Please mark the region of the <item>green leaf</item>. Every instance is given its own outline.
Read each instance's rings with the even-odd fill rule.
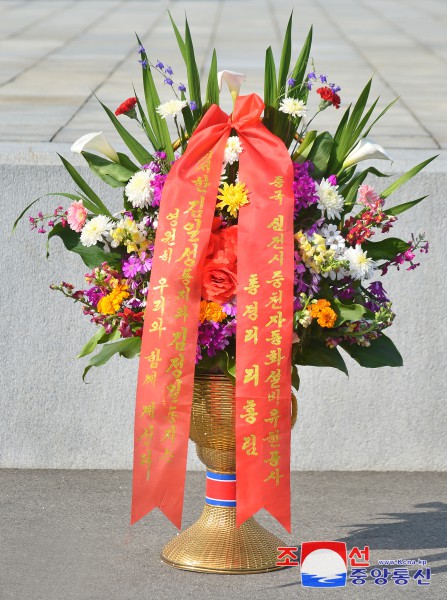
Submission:
[[[313,338],[297,355],[298,364],[303,365],[322,367],[333,367],[343,372],[348,376],[348,370],[342,357],[337,348],[328,348],[323,340]]]
[[[368,257],[374,260],[392,260],[399,254],[406,251],[411,246],[406,242],[397,238],[387,238],[377,242],[373,242],[369,241],[362,244],[362,248],[367,252]]]
[[[121,255],[116,252],[106,252],[98,245],[86,247],[80,241],[80,234],[67,227],[64,227],[58,222],[48,234],[48,241],[55,236],[60,237],[66,249],[79,255],[83,261],[90,269],[100,265],[104,262],[115,268],[120,266],[121,262]],[[47,257],[49,256],[48,245],[47,247]]]
[[[153,157],[141,143],[133,137],[121,123],[110,109],[98,99],[98,100],[113,124],[118,133],[132,154],[142,165],[152,161]]]
[[[217,72],[217,59],[216,50],[214,49],[209,73],[206,94],[206,108],[208,108],[213,104],[219,105],[219,92]]]
[[[345,304],[338,300],[339,299],[334,298],[333,300],[338,316],[335,326],[336,328],[347,321],[353,322],[358,321],[368,312],[366,308],[359,304]]]
[[[342,343],[341,345],[344,351],[348,353],[357,363],[363,367],[370,368],[378,368],[386,366],[393,367],[398,367],[403,365],[402,357],[391,339],[382,334],[376,340],[372,340],[369,347],[361,346],[356,344]]]
[[[402,213],[416,205],[429,196],[426,195],[415,200],[404,203],[401,204],[393,207],[385,211],[384,212],[388,215],[396,216],[397,215]]]
[[[85,369],[83,375],[83,379],[85,382],[85,376],[92,367],[98,367],[103,365],[107,362],[116,354],[130,359],[136,356],[140,352],[141,346],[141,337],[131,337],[122,339],[116,342],[105,344],[98,353],[91,357],[88,365]]]
[[[291,38],[292,24],[293,12],[292,10],[288,23],[285,34],[283,43],[281,56],[279,69],[277,87],[277,91],[278,95],[282,95],[285,92],[287,84],[287,78],[290,66],[291,56]]]
[[[292,387],[298,392],[300,385],[300,379],[297,365],[292,364]]]
[[[169,10],[168,9],[168,14],[178,43],[183,59],[186,65],[187,58],[185,42],[184,41],[180,33],[178,28],[173,19]]]
[[[293,156],[294,161],[299,157],[301,157],[300,161],[307,158],[311,150],[313,144],[317,136],[317,131],[314,130],[307,132],[302,143],[298,147],[296,151]]]
[[[108,216],[112,216],[104,204],[97,195],[91,188],[69,161],[67,160],[59,154],[58,154],[64,166],[74,181],[84,193],[91,202],[95,208],[94,212],[96,214],[100,213]],[[86,209],[90,210],[87,206],[86,204]]]
[[[122,153],[118,152],[117,151],[118,158],[119,156],[119,161],[121,165],[134,173],[140,171],[140,167],[133,163],[131,159],[126,155]]]
[[[265,63],[265,68],[264,91],[264,102],[266,106],[276,107],[277,101],[277,93],[276,70],[274,59],[271,46],[266,50]]]
[[[313,177],[317,179],[321,177],[326,173],[332,150],[335,141],[329,132],[323,132],[317,136],[308,155],[308,159],[313,162],[314,166]]]
[[[120,335],[119,329],[115,329],[109,334],[106,333],[105,328],[101,326],[96,332],[90,340],[86,343],[77,356],[77,359],[92,353],[94,351],[98,344],[101,344],[119,339]]]
[[[380,196],[385,199],[388,197],[418,173],[437,157],[439,155],[435,155],[412,168],[406,173],[400,177],[392,184],[381,193]]]
[[[200,114],[202,108],[200,82],[200,76],[195,57],[193,44],[187,18],[185,21],[185,43],[186,59],[185,59],[187,70],[188,83],[190,96],[190,100],[195,101],[197,106],[197,114]]]
[[[307,69],[312,42],[312,37],[313,31],[312,26],[309,31],[299,56],[295,64],[291,77],[299,82],[303,81],[305,77]],[[290,90],[290,96],[297,97],[303,93],[298,87]]]
[[[93,352],[97,345],[103,338],[107,334],[105,329],[102,325],[83,347],[77,356],[78,359],[89,354]]]
[[[82,154],[92,171],[112,187],[124,187],[132,176],[134,175],[134,172],[129,170],[123,166],[112,161],[110,161],[95,154],[83,151]]]

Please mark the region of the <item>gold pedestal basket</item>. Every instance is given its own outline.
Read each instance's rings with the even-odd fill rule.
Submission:
[[[197,522],[179,534],[164,547],[161,557],[164,562],[174,567],[187,570],[214,573],[243,574],[273,571],[284,567],[276,566],[278,554],[277,548],[285,545],[283,541],[266,530],[252,516],[237,529],[236,524],[236,508],[232,506],[217,506],[208,498],[201,516]],[[217,374],[204,374],[195,378],[190,433],[190,437],[196,444],[198,457],[207,467],[207,477],[235,479],[235,387],[225,375]],[[296,401],[292,396],[292,427],[296,419]]]

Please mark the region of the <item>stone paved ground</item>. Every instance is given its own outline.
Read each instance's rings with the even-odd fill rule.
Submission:
[[[283,33],[293,2],[285,0],[191,0],[185,1],[117,0],[0,0],[0,140],[29,145],[35,142],[71,142],[85,132],[109,127],[93,93],[113,107],[132,93],[132,80],[139,87],[139,69],[133,32],[138,31],[151,57],[163,59],[174,67],[179,80],[183,78],[177,48],[166,12],[168,8],[181,26],[185,10],[189,17],[200,67],[203,74],[213,46],[217,48],[220,68],[240,70],[248,74],[245,91],[262,91],[262,73],[265,47],[271,43],[277,57]],[[446,72],[447,50],[447,3],[443,0],[317,0],[309,2],[295,1],[295,27],[294,46],[297,51],[309,26],[313,23],[315,27],[314,57],[319,71],[325,72],[342,87],[342,96],[346,104],[356,96],[367,79],[374,74],[374,92],[381,97],[381,106],[400,94],[400,102],[377,128],[375,135],[388,148],[434,149],[447,147],[447,83]],[[318,123],[320,127],[333,124],[339,115],[328,110]]]
[[[177,598],[181,600],[286,600],[301,598],[324,599],[342,596],[344,600],[415,599],[445,600],[447,596],[446,497],[447,474],[437,473],[294,473],[292,480],[292,535],[288,534],[267,515],[260,512],[258,520],[288,544],[298,546],[303,541],[315,539],[344,541],[349,549],[369,545],[371,569],[378,566],[378,560],[425,559],[432,572],[431,585],[419,586],[413,579],[401,587],[391,580],[383,587],[376,586],[371,578],[361,587],[349,583],[342,592],[301,588],[297,567],[271,573],[241,576],[208,575],[175,570],[160,562],[159,553],[164,544],[175,535],[177,529],[157,510],[132,527],[128,526],[131,474],[124,471],[80,471],[0,470],[0,597],[5,600],[124,600]],[[198,517],[203,507],[204,473],[188,473],[183,524],[189,527]],[[414,575],[415,567],[408,568]]]

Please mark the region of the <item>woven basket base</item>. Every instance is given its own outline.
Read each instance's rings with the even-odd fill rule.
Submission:
[[[280,569],[285,567],[276,566],[278,555],[278,547],[285,546],[284,542],[258,524],[253,517],[244,522],[240,527],[236,529],[236,508],[229,508],[217,507],[206,504],[202,514],[198,521],[170,541],[164,548],[161,555],[161,559],[171,566],[185,570],[214,573],[243,574],[266,572]]]

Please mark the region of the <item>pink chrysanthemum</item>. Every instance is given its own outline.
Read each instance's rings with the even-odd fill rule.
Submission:
[[[83,204],[82,200],[72,202],[67,211],[67,221],[71,229],[79,233],[82,229],[85,223],[87,215],[87,211]]]

